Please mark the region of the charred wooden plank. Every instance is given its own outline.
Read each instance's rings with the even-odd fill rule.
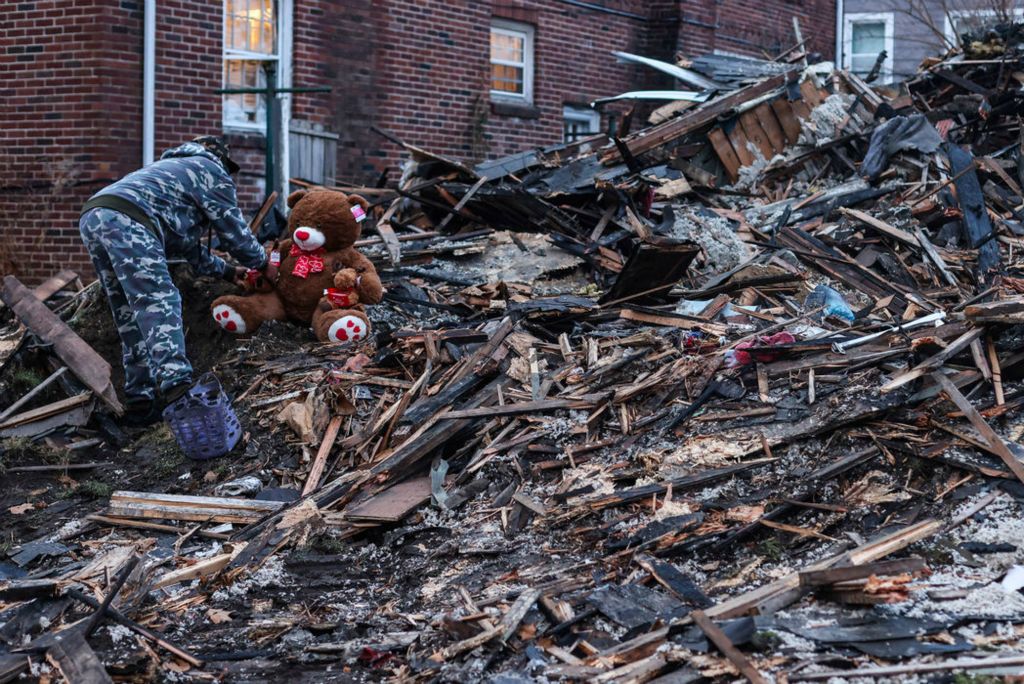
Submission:
[[[759,82],[710,101],[690,112],[629,136],[624,140],[633,155],[638,155],[646,151],[699,129],[739,106],[755,99],[783,86],[797,75],[795,70],[765,79]],[[601,157],[602,163],[609,164],[617,161],[621,158],[617,150],[610,150]]]
[[[111,366],[14,276],[7,275],[4,279],[3,289],[0,296],[26,326],[42,339],[53,345],[54,350],[81,381],[109,406],[116,415],[121,415],[124,410],[117,397],[111,379]]]

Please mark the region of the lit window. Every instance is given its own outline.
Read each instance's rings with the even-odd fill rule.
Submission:
[[[277,0],[225,0],[224,49],[224,88],[260,88],[266,84],[264,68],[267,62],[278,62]],[[262,129],[265,121],[265,99],[259,94],[224,94],[224,123],[226,127],[244,127]]]
[[[600,114],[595,110],[583,107],[565,106],[563,110],[563,143],[573,143],[591,136],[600,132]]]
[[[533,94],[533,29],[530,25],[496,19],[492,20],[490,38],[491,96],[501,99],[511,99],[532,102]]]
[[[845,16],[844,56],[843,65],[852,73],[863,78],[871,72],[879,55],[883,50],[887,53],[882,65],[877,83],[889,83],[892,78],[893,50],[893,27],[894,19],[892,13],[852,13]]]

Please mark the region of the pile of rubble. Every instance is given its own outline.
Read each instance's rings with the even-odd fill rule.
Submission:
[[[377,337],[360,350],[314,345],[306,332],[272,324],[215,359],[248,430],[244,454],[220,465],[174,463],[158,478],[153,460],[171,450],[167,434],[119,435],[110,369],[62,319],[102,309],[93,287],[64,295],[55,311],[43,303],[74,280],[71,273],[33,291],[8,277],[2,297],[24,325],[12,332],[4,374],[45,358],[54,375],[0,417],[0,437],[22,439],[65,455],[57,464],[5,465],[11,517],[21,519],[0,570],[0,682],[21,674],[92,682],[160,676],[169,681],[361,678],[448,681],[688,682],[709,679],[802,681],[955,672],[1017,673],[1024,664],[1024,467],[1021,450],[1024,352],[1022,62],[1019,27],[1009,27],[933,63],[900,87],[872,88],[854,74],[806,68],[799,53],[777,62],[711,57],[662,67],[705,91],[655,111],[649,126],[471,166],[406,144],[414,159],[397,188],[339,188],[372,198],[377,234],[362,241],[386,282],[385,302],[371,310]],[[74,477],[80,469],[114,490],[92,499]],[[33,479],[62,477],[68,494]]]

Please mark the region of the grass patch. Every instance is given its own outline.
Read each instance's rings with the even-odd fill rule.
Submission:
[[[775,538],[770,538],[763,541],[759,546],[761,554],[768,557],[771,561],[776,562],[780,560],[783,556],[784,548],[782,544]]]
[[[147,432],[138,439],[135,444],[135,450],[149,449],[154,455],[148,467],[149,474],[157,478],[165,478],[177,473],[186,461],[186,457],[179,447],[167,424],[160,424]]]
[[[65,464],[69,462],[70,452],[51,448],[43,443],[38,443],[24,437],[17,437],[0,440],[0,475],[4,474],[8,468],[13,466],[37,461],[46,464]]]
[[[953,684],[998,684],[1004,680],[1000,677],[989,675],[982,675],[966,673],[957,673],[952,680]]]
[[[32,367],[20,366],[11,374],[11,385],[12,389],[15,394],[21,395],[34,388],[45,380],[47,377]]]
[[[94,479],[89,479],[78,484],[75,493],[91,499],[105,499],[110,497],[114,490],[114,486],[110,484]]]
[[[163,454],[154,460],[151,466],[151,472],[158,477],[163,478],[176,474],[179,469],[185,462],[185,457],[179,450]]]

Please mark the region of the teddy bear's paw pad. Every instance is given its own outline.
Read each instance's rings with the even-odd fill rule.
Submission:
[[[246,329],[246,325],[242,316],[231,307],[223,304],[214,307],[213,311],[213,315],[217,323],[224,329],[233,333],[245,333]]]
[[[368,332],[366,323],[357,316],[348,315],[340,318],[331,325],[328,331],[328,337],[330,341],[347,342],[358,342],[365,338]]]

